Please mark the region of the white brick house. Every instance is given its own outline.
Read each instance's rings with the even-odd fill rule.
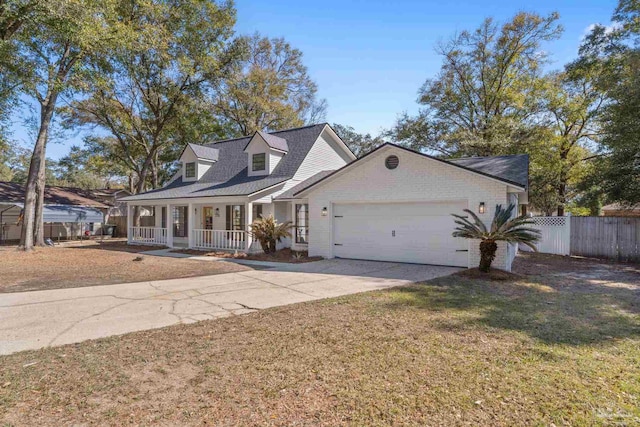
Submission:
[[[490,223],[497,204],[527,204],[528,156],[505,156],[489,158],[473,158],[444,161],[391,144],[386,144],[357,160],[328,125],[324,124],[268,134],[258,132],[253,136],[201,146],[188,145],[182,157],[183,167],[174,180],[162,189],[126,198],[131,210],[134,205],[154,206],[158,216],[156,227],[148,228],[130,226],[129,241],[208,249],[256,250],[247,227],[257,215],[273,215],[280,221],[294,222],[294,237],[281,245],[328,258],[336,257],[474,267],[478,265],[479,257],[478,243],[451,237],[454,226],[452,213],[460,213],[466,208],[474,210],[485,223]],[[509,271],[516,252],[515,247],[500,243],[494,266]]]

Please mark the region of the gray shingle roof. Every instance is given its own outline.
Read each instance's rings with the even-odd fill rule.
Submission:
[[[294,192],[294,198],[318,183],[343,170],[352,167],[385,147],[394,147],[417,155],[422,156],[447,164],[472,171],[488,177],[494,178],[513,185],[521,186],[527,189],[528,183],[528,177],[529,155],[523,155],[484,157],[465,158],[450,160],[446,160],[419,152],[393,143],[384,143],[355,161],[344,166],[340,169],[331,172],[309,184],[304,186],[300,185]]]
[[[476,170],[521,185],[526,188],[528,184],[529,156],[525,154],[523,155],[514,155],[483,157],[474,157],[453,159],[448,160],[455,164]]]
[[[194,153],[197,158],[206,160],[217,161],[219,157],[219,150],[215,148],[207,146],[200,145],[189,143],[188,146],[192,149]]]
[[[291,179],[326,125],[325,123],[271,133],[287,141],[289,150],[278,164],[273,172],[267,176],[247,176],[248,158],[244,150],[247,144],[251,140],[251,136],[221,141],[201,146],[207,148],[214,148],[218,150],[218,161],[214,163],[198,182],[183,182],[182,176],[163,188],[120,199],[124,201],[138,201],[160,199],[248,195]]]
[[[271,148],[282,151],[287,152],[289,151],[287,140],[284,138],[280,137],[260,131],[256,131],[265,141]]]
[[[275,198],[277,200],[283,200],[295,198],[295,194],[299,191],[319,181],[333,172],[335,170],[326,170],[318,173],[302,181],[293,187],[287,190]]]
[[[70,205],[103,208],[108,208],[109,206],[96,198],[92,191],[78,188],[46,185],[44,192],[44,203],[47,205]],[[0,181],[0,203],[24,203],[25,197],[25,186],[22,184],[11,182]]]

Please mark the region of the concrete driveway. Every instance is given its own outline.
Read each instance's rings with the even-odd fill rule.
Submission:
[[[392,287],[451,274],[459,268],[351,260],[326,260],[307,264],[289,264],[274,268],[200,277],[79,288],[0,294],[0,355],[19,351],[71,343],[141,330],[247,313],[266,308]]]

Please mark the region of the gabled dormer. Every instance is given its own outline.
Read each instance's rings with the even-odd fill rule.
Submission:
[[[219,154],[219,150],[215,148],[193,144],[188,144],[183,151],[180,157],[180,161],[182,165],[182,178],[184,182],[194,182],[199,180],[218,159]]]
[[[247,144],[244,150],[248,157],[248,176],[256,176],[269,175],[273,172],[280,161],[289,151],[287,140],[282,138],[259,131],[257,131]]]

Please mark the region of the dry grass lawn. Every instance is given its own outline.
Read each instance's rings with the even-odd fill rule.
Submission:
[[[243,316],[143,332],[38,351],[25,352],[0,358],[0,420],[7,425],[241,425],[479,425],[504,426],[527,425],[640,425],[640,274],[637,268],[530,255],[518,261],[519,279],[490,282],[456,275],[406,287],[266,310]]]
[[[205,251],[190,249],[178,249],[172,250],[172,252],[188,254],[192,255],[205,256],[221,258],[228,258],[261,261],[287,263],[304,263],[322,260],[323,258],[319,256],[309,257],[307,251],[294,251],[289,248],[284,248],[273,253],[267,254],[262,252],[250,254],[219,251]]]
[[[248,270],[250,268],[226,262],[201,261],[148,256],[142,256],[142,260],[135,261],[138,252],[153,250],[148,246],[130,246],[123,242],[89,242],[82,246],[43,248],[39,248],[28,254],[14,249],[1,249],[0,254],[0,292],[16,292],[101,285],[200,276]]]

